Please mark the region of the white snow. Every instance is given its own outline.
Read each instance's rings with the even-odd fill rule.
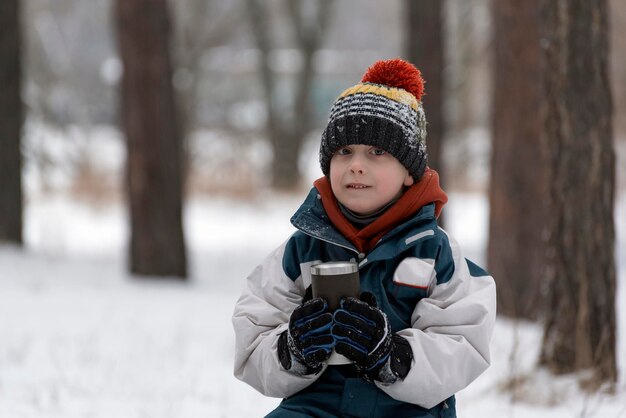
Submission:
[[[189,250],[190,282],[131,278],[126,272],[126,248],[128,229],[125,209],[118,203],[106,203],[95,206],[71,199],[62,192],[47,196],[30,192],[25,213],[25,249],[0,246],[0,417],[94,417],[258,417],[273,409],[279,400],[264,397],[232,376],[234,337],[229,318],[247,274],[294,230],[288,221],[304,197],[266,193],[249,201],[220,198],[194,198],[186,205],[185,230]],[[619,276],[617,303],[620,376],[617,395],[597,394],[590,397],[579,391],[572,376],[556,378],[534,368],[541,339],[540,325],[498,319],[492,343],[492,367],[458,396],[459,417],[569,417],[577,416],[626,417],[626,309],[621,302],[626,299],[626,196],[622,193],[616,206]],[[452,193],[446,210],[448,231],[459,241],[467,256],[483,265],[488,223],[488,204],[480,193]],[[319,175],[319,166],[312,160],[302,162],[310,179]],[[513,377],[523,382],[513,393],[500,390]],[[119,164],[121,149],[114,147],[106,154]],[[46,175],[27,165],[27,177],[31,179]],[[99,172],[116,173],[116,169],[106,162]],[[316,146],[307,144],[307,153],[316,158]],[[27,181],[36,192],[38,181]]]

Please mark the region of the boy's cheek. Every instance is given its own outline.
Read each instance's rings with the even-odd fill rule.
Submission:
[[[329,172],[329,178],[333,192],[336,185],[340,184],[341,176],[341,168],[338,164],[333,165],[331,161],[331,164]]]

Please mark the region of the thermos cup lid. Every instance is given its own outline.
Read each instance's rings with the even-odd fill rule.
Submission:
[[[324,276],[325,275],[332,275],[345,274],[356,273],[358,270],[358,265],[356,262],[346,261],[335,261],[331,262],[328,262],[316,264],[311,266],[311,274]]]

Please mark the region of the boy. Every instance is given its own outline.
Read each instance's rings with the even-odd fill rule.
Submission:
[[[457,244],[435,221],[448,197],[439,186],[437,173],[428,168],[425,143],[426,121],[422,106],[423,82],[420,71],[402,59],[376,62],[357,85],[344,91],[334,104],[320,146],[320,165],[325,176],[317,180],[302,206],[290,220],[298,230],[253,271],[235,308],[233,320],[236,336],[235,375],[267,396],[285,398],[268,417],[456,417],[454,393],[468,385],[489,366],[489,342],[495,319],[495,283],[485,271],[462,257]],[[339,309],[330,313],[325,300],[310,296],[310,265],[320,262],[358,260],[362,294],[360,298],[344,298]],[[333,349],[354,363],[337,366],[326,363]]]

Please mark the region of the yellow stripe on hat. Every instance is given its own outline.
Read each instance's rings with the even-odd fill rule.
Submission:
[[[368,93],[383,96],[389,99],[408,106],[417,111],[419,105],[417,99],[410,93],[403,89],[368,83],[360,83],[349,88],[342,92],[338,99],[355,94],[364,94]]]

